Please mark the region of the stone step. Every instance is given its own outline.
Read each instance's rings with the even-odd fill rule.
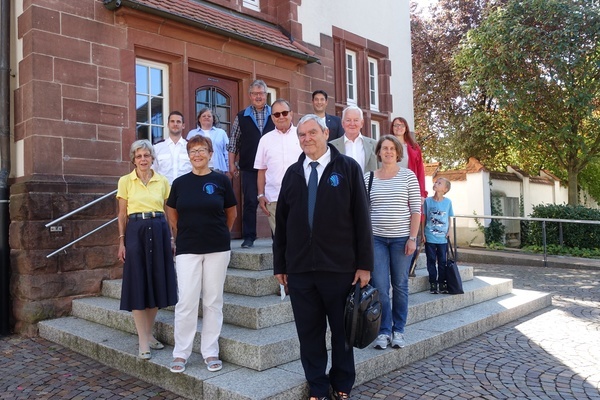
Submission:
[[[220,355],[223,360],[260,371],[298,359],[299,349],[294,323],[290,321],[256,330],[226,323],[223,326],[219,342],[220,346]],[[512,290],[512,281],[507,279],[491,278],[475,278],[464,283],[465,294],[460,296],[444,295],[434,295],[424,292],[411,294],[409,300],[408,325],[508,293]],[[135,328],[131,313],[119,310],[119,300],[107,297],[93,297],[74,300],[72,304],[72,316],[84,319],[134,334]],[[156,337],[165,343],[173,345],[173,312],[169,310],[159,310],[156,322]],[[200,348],[202,320],[200,318],[193,350],[198,353]],[[288,316],[292,316],[289,298],[281,302],[289,307]]]
[[[293,316],[289,300],[281,301],[278,294],[268,293],[262,296],[247,295],[248,292],[259,293],[261,289],[244,288],[243,293],[227,293],[231,290],[238,292],[244,286],[243,279],[247,285],[270,285],[265,277],[265,271],[256,271],[234,270],[229,268],[227,281],[238,280],[239,284],[226,284],[225,288],[223,312],[225,323],[253,329],[259,329],[293,321]],[[409,294],[427,291],[429,287],[427,271],[419,268],[416,272],[417,276],[409,279]],[[102,292],[103,296],[120,299],[121,293],[121,280],[103,281]],[[466,266],[458,266],[463,281],[473,280],[473,268]],[[200,306],[198,315],[202,317],[202,311]],[[274,279],[269,271],[269,276]],[[279,291],[279,285],[276,290]]]
[[[198,354],[193,354],[184,373],[172,374],[167,367],[171,361],[172,347],[168,345],[162,351],[153,351],[153,357],[149,362],[137,358],[137,339],[134,334],[75,317],[68,317],[39,322],[40,336],[60,344],[112,367],[190,399],[230,399],[234,400],[289,399],[299,399],[309,395],[300,362],[295,360],[261,372],[244,367],[225,359],[223,370],[215,373],[208,372]],[[407,326],[405,337],[407,344],[405,348],[380,350],[369,348],[355,351],[357,370],[357,385],[424,358],[523,316],[551,305],[551,298],[549,294],[532,291],[514,290],[510,293],[456,310],[443,312],[436,316]],[[444,298],[460,302],[460,297],[476,297],[473,293],[455,296],[429,295],[439,301]],[[471,286],[476,282],[468,282],[465,286]]]

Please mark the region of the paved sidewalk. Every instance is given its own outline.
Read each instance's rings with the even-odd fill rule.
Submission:
[[[464,262],[475,267],[475,275],[513,278],[515,288],[553,292],[553,306],[522,319],[513,322],[372,381],[354,388],[352,398],[356,400],[377,399],[580,399],[600,399],[600,269],[593,270],[474,264]],[[63,347],[40,338],[29,339],[13,336],[0,339],[0,399],[178,399],[176,395],[100,364]]]

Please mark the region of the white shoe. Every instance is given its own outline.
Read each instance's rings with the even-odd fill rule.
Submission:
[[[401,348],[405,347],[406,343],[405,342],[404,336],[402,333],[398,332],[393,332],[393,337],[391,342],[393,348]]]
[[[375,339],[374,343],[374,347],[378,349],[386,349],[390,341],[390,337],[385,334],[381,334]]]

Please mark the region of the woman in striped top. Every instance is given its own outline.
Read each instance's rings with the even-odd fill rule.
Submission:
[[[421,208],[421,195],[418,180],[411,170],[399,166],[398,162],[402,157],[403,149],[398,139],[391,135],[385,135],[379,139],[375,149],[378,160],[383,166],[375,171],[364,175],[365,182],[369,194],[374,241],[374,250],[375,262],[371,280],[371,284],[379,290],[382,307],[382,321],[379,335],[374,342],[375,348],[385,349],[390,342],[393,348],[400,348],[405,346],[404,333],[408,311],[408,282],[411,257],[416,248],[416,239],[419,228]],[[389,295],[390,280],[392,287],[392,302]]]

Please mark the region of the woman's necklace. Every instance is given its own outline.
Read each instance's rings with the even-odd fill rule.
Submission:
[[[153,175],[151,172],[147,178],[145,178],[140,176],[140,179],[144,186],[147,186]]]

